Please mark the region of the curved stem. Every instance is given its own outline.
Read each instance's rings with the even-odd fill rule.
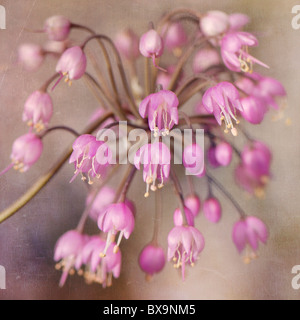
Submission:
[[[63,165],[69,158],[72,152],[72,148],[69,148],[54,165],[48,172],[39,177],[37,181],[19,198],[12,204],[7,208],[0,213],[0,224],[15,213],[25,205],[42,189],[59,170]],[[82,134],[90,134],[99,127],[99,125],[113,115],[110,111],[109,113],[104,114],[101,118],[94,122],[85,129]]]
[[[246,215],[244,211],[239,204],[228,191],[224,188],[222,184],[212,176],[206,172],[206,175],[209,181],[213,182],[216,187],[227,197],[234,206],[240,215],[243,219]]]
[[[132,165],[133,166],[129,166],[125,176],[124,178],[124,182],[122,187],[122,191],[120,195],[119,196],[118,202],[124,202],[131,183],[133,179],[137,169]]]
[[[57,130],[62,130],[67,131],[74,135],[76,137],[78,137],[80,134],[75,130],[69,127],[65,126],[61,125],[63,126],[57,126],[51,127],[45,130],[41,136],[39,137],[42,139],[49,133],[52,131]]]
[[[40,88],[39,90],[43,92],[46,92],[49,86],[52,82],[53,81],[61,75],[58,73],[56,73],[53,75],[47,80],[46,81]]]
[[[162,198],[161,191],[159,188],[155,193],[155,212],[154,223],[153,236],[151,242],[153,245],[158,246],[158,237],[160,224],[162,217]]]

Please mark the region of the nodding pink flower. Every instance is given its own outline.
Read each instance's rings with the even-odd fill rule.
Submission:
[[[266,225],[258,218],[254,216],[248,216],[235,223],[233,229],[232,233],[232,237],[233,241],[237,248],[240,254],[248,244],[250,247],[246,248],[246,255],[244,258],[244,263],[249,263],[253,259],[257,258],[257,253],[259,242],[266,243],[268,238],[268,231]]]
[[[163,248],[157,245],[151,244],[147,244],[142,250],[140,254],[138,259],[140,268],[146,273],[146,280],[150,280],[152,276],[156,273],[158,273],[164,268],[166,260]]]
[[[213,10],[215,11],[208,11],[200,20],[200,27],[203,34],[208,37],[212,37],[220,35],[226,32],[230,26],[229,22],[229,18],[227,14],[221,11]]]
[[[249,96],[241,99],[241,103],[243,107],[243,111],[241,113],[242,117],[247,121],[250,123],[255,124],[259,124],[263,121],[265,114],[267,111],[266,106],[263,100],[254,96]]]
[[[114,189],[107,186],[103,186],[99,192],[97,194],[95,198],[94,199],[95,194],[93,190],[88,196],[86,200],[86,206],[89,206],[93,198],[94,198],[91,207],[89,211],[89,215],[93,220],[97,221],[97,220],[99,216],[107,206],[111,204],[114,200],[116,195],[116,193]]]
[[[164,44],[167,49],[173,52],[175,56],[180,56],[182,52],[180,48],[184,46],[187,44],[188,38],[183,26],[180,22],[176,22],[169,24],[165,25],[162,32],[164,39]]]
[[[221,82],[215,86],[208,89],[204,94],[202,100],[203,105],[209,113],[213,113],[219,125],[220,125],[224,119],[225,127],[224,133],[227,133],[229,128],[233,136],[237,136],[237,130],[233,127],[232,118],[238,125],[239,121],[236,115],[236,110],[243,111],[242,105],[241,105],[239,93],[235,86],[229,82],[223,81],[225,82]]]
[[[175,269],[181,267],[182,273],[182,278],[184,281],[185,275],[185,267],[186,263],[191,264],[189,265],[194,266],[195,261],[197,260],[204,247],[205,243],[203,236],[199,230],[191,226],[176,226],[168,233],[168,261],[173,260]]]
[[[122,202],[123,203],[117,203],[108,205],[99,216],[98,221],[98,225],[99,229],[107,234],[107,238],[106,245],[101,254],[103,258],[106,254],[108,249],[113,240],[111,239],[120,231],[117,243],[114,247],[113,252],[117,253],[123,236],[128,239],[134,228],[135,222],[133,213],[130,209],[126,204]]]
[[[54,260],[58,262],[55,266],[57,270],[62,269],[63,273],[58,286],[63,286],[67,278],[68,274],[74,274],[74,267],[78,256],[81,252],[85,243],[87,238],[76,230],[70,230],[61,236],[58,240],[55,247],[54,256]]]
[[[28,133],[17,138],[14,142],[12,146],[12,151],[10,157],[12,161],[11,165],[10,165],[0,173],[0,176],[11,168],[14,167],[15,170],[19,170],[20,172],[24,172],[28,170],[32,165],[38,161],[42,153],[43,148],[43,144],[41,140],[38,136],[33,133]]]
[[[137,35],[130,29],[127,29],[117,34],[114,42],[118,50],[122,56],[123,56],[128,60],[133,60],[139,57],[139,40]]]
[[[227,68],[233,71],[238,72],[242,71],[251,73],[253,70],[253,64],[256,63],[266,68],[270,68],[266,64],[255,58],[248,53],[248,47],[258,46],[258,41],[255,36],[249,33],[245,32],[232,32],[227,34],[222,38],[221,43],[221,53],[223,61]]]
[[[216,145],[215,150],[215,157],[218,163],[222,166],[227,166],[231,163],[233,150],[231,145],[228,143],[224,141]]]
[[[140,170],[140,165],[143,164],[143,178],[146,183],[146,192],[144,196],[147,197],[149,196],[149,189],[156,192],[156,180],[159,180],[158,188],[162,188],[164,183],[164,179],[167,179],[169,177],[171,161],[171,154],[169,149],[164,143],[160,142],[155,142],[153,143],[144,145],[139,149],[135,155],[134,160],[134,164],[137,169]]]
[[[72,84],[71,80],[76,80],[81,78],[84,74],[86,70],[87,62],[86,56],[81,47],[77,46],[73,46],[75,47],[68,48],[61,56],[56,66],[56,72],[60,73],[62,76],[66,76],[65,81],[66,82],[68,82],[70,86]]]
[[[36,44],[22,44],[18,49],[18,62],[28,71],[34,71],[38,69],[44,61],[45,53],[41,46],[40,46]]]
[[[214,49],[210,48],[206,48],[199,50],[195,55],[193,61],[193,72],[197,74],[197,73],[201,73],[205,71],[211,67],[219,65],[221,63],[221,59],[218,52]]]
[[[80,269],[81,265],[77,266],[78,273],[84,277],[88,284],[93,282],[102,284],[103,288],[108,287],[112,285],[112,277],[117,278],[120,276],[121,266],[121,259],[122,261],[121,251],[114,252],[114,248],[116,244],[113,242],[110,244],[106,252],[106,256],[102,257],[101,253],[102,253],[106,245],[106,241],[102,239],[98,236],[94,236],[85,244],[82,250],[82,263],[85,264],[84,269]]]
[[[211,145],[208,150],[207,154],[207,158],[210,165],[210,166],[214,168],[218,168],[220,165],[220,164],[217,160],[215,154],[216,145]]]
[[[202,177],[204,173],[205,169],[204,164],[204,154],[202,148],[196,143],[192,143],[194,144],[189,145],[184,148],[183,155],[183,164],[186,169],[188,174],[190,175],[194,175],[198,177]]]
[[[49,40],[59,41],[63,41],[67,39],[69,35],[71,28],[71,23],[68,19],[63,16],[53,16],[48,18],[45,22],[44,27],[44,31],[47,33]]]
[[[69,163],[74,163],[76,169],[73,177],[70,182],[74,180],[79,173],[81,173],[83,181],[87,179],[82,174],[86,173],[88,177],[88,183],[91,184],[94,182],[90,179],[94,177],[98,178],[105,173],[106,167],[111,163],[112,155],[111,151],[105,142],[101,141],[97,141],[95,136],[87,134],[85,134],[78,137],[73,144],[73,151],[69,159]]]
[[[196,195],[196,194],[192,194],[186,197],[185,196],[184,202],[185,206],[191,211],[194,217],[196,217],[200,212],[201,202],[199,196]]]
[[[269,149],[266,145],[259,141],[252,141],[251,144],[245,146],[241,154],[242,164],[248,168],[246,169],[250,171],[258,177],[263,177],[261,176],[269,177],[270,173],[270,168],[272,157],[271,151]]]
[[[220,220],[222,212],[221,204],[220,203],[216,198],[210,197],[204,201],[203,208],[204,216],[211,222],[216,223]]]
[[[148,121],[149,127],[154,133],[155,138],[161,131],[162,135],[168,135],[170,130],[174,125],[174,124],[178,124],[178,109],[179,101],[175,93],[171,91],[167,90],[163,90],[149,95],[140,103],[139,110],[140,115],[144,118],[148,116]]]
[[[53,111],[53,105],[52,100],[49,94],[43,91],[37,90],[32,93],[27,99],[24,106],[24,109],[22,118],[25,123],[26,121],[29,126],[33,126],[36,130],[38,132],[42,130],[47,127],[52,115]]]
[[[250,22],[250,20],[249,16],[246,15],[241,13],[233,13],[235,14],[230,14],[229,17],[230,31],[236,31],[241,30],[244,26]]]
[[[180,208],[177,208],[174,212],[173,217],[173,221],[175,226],[182,226],[184,223],[184,217],[182,216],[183,214],[185,215],[185,219],[188,225],[190,226],[194,226],[194,217],[195,217],[191,210],[186,206],[184,206],[184,212],[182,212]]]
[[[277,80],[273,78],[269,77],[261,77],[258,82],[256,90],[256,95],[260,98],[264,100],[267,105],[272,107],[277,110],[279,109],[279,106],[276,100],[277,97],[284,97],[286,96],[286,92],[282,84]]]
[[[156,65],[155,59],[159,57],[163,54],[164,46],[163,40],[159,34],[153,29],[152,29],[142,35],[140,39],[139,46],[140,53],[145,57],[150,58],[152,58],[153,64],[156,68],[161,69],[162,71],[166,71]]]

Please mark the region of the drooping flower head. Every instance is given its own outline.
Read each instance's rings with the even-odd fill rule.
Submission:
[[[97,220],[99,216],[107,206],[111,204],[114,200],[116,195],[116,191],[112,188],[107,186],[103,186],[96,196],[95,195],[94,191],[90,192],[86,200],[86,206],[89,206],[92,200],[93,200],[91,208],[89,212],[89,216],[94,220],[97,221]]]
[[[19,172],[24,172],[28,170],[34,163],[38,161],[42,153],[43,148],[43,144],[41,140],[38,136],[33,133],[28,133],[21,136],[15,140],[12,146],[11,160],[14,165],[14,169],[21,171]]]
[[[164,38],[164,44],[166,48],[170,51],[173,51],[174,55],[178,57],[180,56],[182,52],[181,48],[187,43],[188,39],[187,35],[182,24],[179,22],[175,22],[173,23],[167,24],[163,29],[162,33]]]
[[[232,13],[234,14],[230,14],[229,17],[230,31],[236,31],[241,30],[244,26],[250,22],[250,20],[249,16],[246,15],[241,13]]]
[[[230,25],[229,22],[229,18],[227,14],[221,11],[215,10],[211,11],[208,11],[200,20],[200,27],[202,32],[205,36],[210,37],[221,35],[227,31]]]
[[[222,212],[221,204],[220,203],[216,198],[212,197],[211,197],[207,199],[206,199],[203,204],[203,212],[205,217],[211,222],[216,223],[220,220]]]
[[[25,102],[23,114],[23,121],[26,122],[29,126],[33,126],[37,132],[42,130],[47,127],[52,115],[53,111],[53,105],[51,97],[48,93],[37,90],[32,93]]]
[[[188,195],[190,196],[185,197],[184,202],[185,206],[191,211],[194,217],[196,217],[200,212],[201,202],[199,196],[195,194]]]
[[[87,174],[89,184],[93,184],[91,178],[95,177],[100,178],[101,174],[104,174],[107,166],[111,163],[112,153],[110,149],[105,142],[101,141],[97,141],[95,136],[87,134],[85,134],[78,137],[73,144],[73,151],[69,159],[69,163],[74,163],[76,169],[73,177],[70,182],[74,180],[79,173],[83,174],[83,172]],[[86,180],[86,179],[82,174],[82,180]]]
[[[186,263],[194,266],[195,261],[197,260],[204,247],[205,243],[203,236],[199,230],[191,226],[176,226],[169,232],[168,239],[168,261],[173,260],[175,269],[181,267],[182,271],[182,278],[184,281],[185,273],[185,267]]]
[[[107,238],[106,245],[101,255],[104,257],[109,247],[113,240],[111,239],[120,231],[117,243],[114,248],[114,252],[118,252],[120,243],[123,236],[128,239],[134,228],[135,223],[134,216],[132,212],[128,206],[125,203],[121,202],[120,203],[116,203],[108,205],[102,212],[98,218],[98,225],[99,229],[107,234]]]
[[[106,256],[104,257],[100,254],[103,252],[107,242],[98,236],[94,236],[85,244],[82,250],[81,256],[82,256],[81,264],[75,265],[78,271],[78,273],[84,277],[87,283],[97,283],[102,284],[103,288],[108,287],[112,285],[112,277],[117,278],[120,276],[121,266],[121,262],[122,258],[120,249],[118,252],[114,252],[114,248],[117,243],[111,242],[106,252]],[[85,265],[83,269],[82,267],[83,263]]]
[[[139,46],[140,53],[145,57],[150,58],[152,58],[153,64],[156,68],[162,69],[156,65],[155,59],[159,57],[163,54],[164,47],[164,43],[162,38],[158,33],[156,30],[152,29],[142,35],[140,39]]]
[[[232,237],[233,241],[237,248],[240,254],[246,247],[247,250],[247,245],[249,246],[244,259],[244,263],[249,263],[253,259],[257,258],[257,252],[260,241],[265,244],[268,238],[268,231],[265,224],[258,218],[254,216],[249,216],[237,222],[234,225],[232,233]]]
[[[225,128],[224,132],[227,133],[230,128],[232,134],[236,137],[238,131],[234,128],[232,120],[234,120],[238,125],[239,121],[237,118],[236,110],[243,111],[243,109],[240,100],[240,96],[238,91],[233,84],[226,81],[221,82],[215,86],[210,88],[204,93],[202,101],[204,107],[209,113],[213,113],[220,126],[223,120],[225,123]]]
[[[71,28],[71,23],[68,19],[63,16],[53,16],[48,18],[45,22],[44,27],[44,31],[47,33],[49,40],[58,41],[63,41],[67,39],[69,35]]]
[[[56,72],[60,73],[61,75],[66,77],[64,82],[68,82],[70,86],[72,84],[71,80],[76,80],[81,78],[84,74],[86,70],[87,62],[86,56],[81,47],[77,46],[73,46],[75,47],[68,48],[61,56],[56,66]]]
[[[233,150],[232,146],[228,143],[224,141],[218,143],[215,148],[215,157],[218,163],[222,166],[227,166],[231,163]]]
[[[59,285],[63,286],[67,278],[68,274],[74,274],[74,268],[76,260],[81,253],[83,247],[87,240],[87,237],[75,230],[70,230],[61,236],[58,240],[55,247],[54,256],[54,260],[58,262],[55,267],[58,269],[62,269],[63,273]]]
[[[166,262],[164,251],[162,247],[150,243],[143,248],[140,254],[138,259],[140,268],[146,273],[146,280],[150,280],[152,276],[156,273],[158,273],[163,269],[165,265],[165,260]]]
[[[127,29],[117,34],[114,42],[118,50],[126,59],[131,60],[138,58],[139,54],[139,40],[136,34],[130,29]]]
[[[213,66],[216,66],[220,64],[221,60],[219,53],[214,49],[210,48],[203,48],[205,49],[200,49],[195,55],[193,61],[193,72],[196,74],[201,73],[205,71],[209,68]]]
[[[221,43],[221,53],[224,63],[227,67],[229,69],[233,71],[238,72],[242,71],[251,73],[253,70],[253,64],[256,63],[261,65],[266,68],[270,68],[266,64],[255,58],[248,53],[248,47],[258,46],[258,41],[255,36],[249,33],[245,32],[232,32],[227,34],[222,38]]]
[[[241,99],[241,103],[243,107],[243,111],[241,113],[242,117],[247,121],[250,123],[255,124],[259,124],[262,122],[267,111],[266,105],[263,100],[257,97],[253,96],[247,96],[249,97],[244,97]]]
[[[149,188],[153,191],[157,189],[156,185],[156,181],[159,180],[158,188],[164,187],[163,186],[165,178],[166,180],[169,176],[171,160],[171,154],[169,149],[164,143],[160,142],[153,142],[155,143],[143,145],[137,152],[134,158],[134,163],[136,168],[140,171],[140,165],[143,164],[143,178],[146,183],[146,190],[145,197],[149,197]]]
[[[22,44],[18,49],[18,62],[28,71],[35,71],[40,67],[44,60],[45,54],[45,53],[41,46],[36,44],[29,44],[25,43],[27,44]]]
[[[178,124],[178,109],[179,101],[175,93],[171,91],[167,90],[161,90],[161,91],[151,94],[144,99],[141,103],[139,107],[139,111],[140,115],[144,118],[148,116],[148,120],[149,128],[154,132],[154,136],[157,136],[160,132],[164,135],[168,135],[170,130],[174,125],[174,124]]]

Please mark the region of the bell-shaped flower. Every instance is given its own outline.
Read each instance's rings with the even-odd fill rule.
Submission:
[[[169,149],[164,143],[160,142],[153,142],[155,143],[143,145],[136,153],[134,160],[134,164],[137,169],[140,170],[140,165],[143,164],[143,178],[146,183],[146,190],[145,197],[149,197],[149,189],[156,192],[156,181],[159,180],[158,188],[163,187],[164,179],[167,179],[169,177],[171,161],[171,154]]]
[[[170,130],[174,125],[174,124],[178,124],[178,109],[179,101],[175,93],[171,91],[167,90],[163,90],[149,95],[140,103],[139,107],[139,111],[140,115],[144,118],[148,117],[149,128],[154,132],[154,136],[157,136],[160,132],[164,135],[168,135]]]

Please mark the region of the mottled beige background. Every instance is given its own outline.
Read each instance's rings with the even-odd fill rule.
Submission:
[[[289,0],[251,0],[232,0],[228,1],[214,0],[170,0],[166,1],[126,0],[8,0],[0,1],[7,9],[7,30],[0,30],[0,64],[2,68],[10,67],[0,74],[0,168],[8,164],[11,145],[15,138],[24,133],[26,127],[21,121],[21,113],[25,99],[53,70],[55,65],[52,59],[37,72],[30,74],[15,66],[15,51],[18,45],[26,41],[42,42],[45,37],[24,32],[24,27],[39,28],[48,16],[56,14],[65,15],[75,22],[86,24],[98,31],[113,36],[116,31],[128,25],[142,33],[147,27],[149,21],[157,21],[161,13],[175,7],[184,6],[200,10],[219,9],[228,12],[243,12],[253,18],[249,28],[260,36],[260,46],[254,54],[272,67],[264,73],[281,80],[287,89],[289,109],[286,114],[292,118],[292,126],[286,127],[283,122],[272,123],[269,115],[262,126],[248,128],[254,136],[268,143],[274,152],[273,177],[265,200],[249,199],[234,185],[230,173],[220,170],[216,172],[219,178],[237,198],[249,214],[259,215],[268,225],[270,230],[269,244],[260,250],[260,259],[245,267],[231,241],[231,227],[238,217],[231,204],[224,204],[224,212],[221,224],[211,225],[201,216],[196,223],[206,237],[206,247],[195,268],[189,270],[184,284],[170,263],[151,283],[144,282],[144,276],[137,266],[137,256],[144,243],[151,238],[153,196],[144,201],[142,188],[132,188],[130,196],[136,199],[138,207],[136,229],[128,241],[122,242],[123,266],[121,277],[109,288],[104,290],[98,285],[87,286],[82,279],[76,276],[69,280],[63,289],[58,288],[59,272],[55,271],[52,259],[55,241],[65,231],[75,226],[83,209],[86,190],[79,180],[69,186],[68,181],[72,173],[72,168],[66,164],[61,171],[39,194],[32,202],[0,226],[0,265],[5,266],[7,273],[7,290],[0,290],[0,297],[10,299],[299,299],[300,292],[291,288],[291,268],[300,263],[299,170],[300,149],[299,144],[300,128],[299,124],[300,112],[300,32],[291,28],[291,8],[298,2]],[[49,168],[51,161],[55,161],[72,138],[68,134],[54,133],[45,139],[46,149],[40,162],[26,174],[11,172],[0,178],[0,209],[4,209],[43,173]],[[53,96],[55,104],[54,124],[66,123],[80,130],[97,104],[81,82],[77,82],[69,89],[62,85],[58,86]],[[175,204],[166,186],[164,201],[164,223],[160,239],[166,249],[166,237],[171,224],[171,214]],[[201,182],[197,186],[198,192],[204,197],[206,193],[205,184]],[[85,36],[78,31],[74,37]]]

